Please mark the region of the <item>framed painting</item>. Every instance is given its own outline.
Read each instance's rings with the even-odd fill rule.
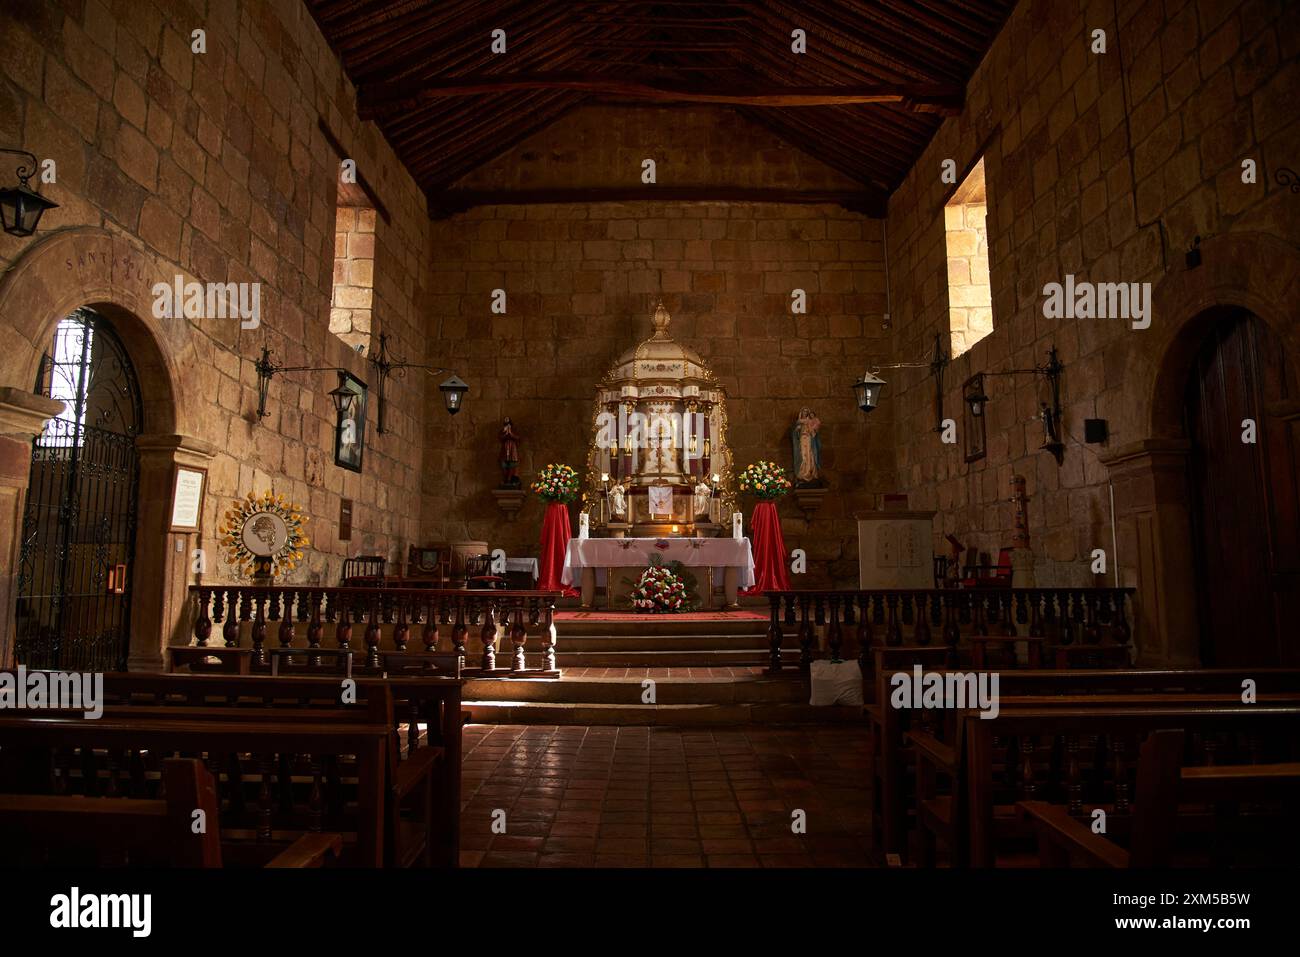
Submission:
[[[358,473],[362,470],[368,391],[365,383],[349,373],[339,371],[339,386],[350,394],[338,413],[335,448],[335,465]]]

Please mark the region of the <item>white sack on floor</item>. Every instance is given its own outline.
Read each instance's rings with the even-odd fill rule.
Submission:
[[[816,660],[811,663],[811,695],[810,702],[811,706],[851,705],[862,706],[864,703],[861,672],[858,663],[853,660],[834,662],[827,660]]]

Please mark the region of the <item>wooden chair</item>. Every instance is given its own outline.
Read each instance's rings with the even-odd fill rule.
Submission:
[[[981,562],[976,549],[972,548],[968,550],[966,563],[963,568],[962,586],[967,588],[978,587],[987,587],[1010,588],[1012,583],[1012,549],[1002,548],[999,553],[998,563],[994,565],[989,563],[986,555]]]
[[[165,799],[32,794],[0,794],[0,836],[8,865],[44,866],[93,863],[98,866],[134,865],[216,868],[223,867],[216,780],[198,759],[165,759],[160,770]],[[273,868],[319,868],[342,851],[342,836],[336,833],[316,833],[303,836],[264,865]],[[194,812],[201,811],[207,824],[203,833],[193,833]]]
[[[466,589],[505,589],[508,585],[505,577],[492,574],[491,569],[491,556],[486,554],[472,557],[466,559]]]
[[[345,587],[355,580],[372,581],[382,582],[386,574],[386,558],[378,555],[368,555],[345,559],[340,583]]]

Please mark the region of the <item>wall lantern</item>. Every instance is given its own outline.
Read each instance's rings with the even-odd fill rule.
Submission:
[[[887,383],[869,371],[853,385],[859,409],[865,413],[869,413],[875,409],[877,405],[881,388]]]
[[[403,359],[390,357],[387,348],[387,335],[380,334],[378,354],[367,359],[376,369],[375,391],[378,399],[376,432],[383,434],[389,431],[386,427],[386,382],[390,376],[403,377],[407,368],[422,368],[432,374],[449,370],[432,366],[409,363]],[[311,372],[322,371],[344,373],[348,371],[339,367],[280,366],[275,364],[268,349],[264,347],[260,359],[254,364],[258,377],[258,403],[257,414],[259,419],[267,417],[266,404],[271,380],[275,375],[285,372]],[[460,410],[463,396],[470,387],[454,375],[440,385],[448,413],[454,415]],[[353,393],[340,385],[328,393],[337,411],[342,412]]]
[[[936,421],[935,431],[943,431],[943,381],[944,373],[949,362],[949,356],[943,351],[941,336],[936,334],[932,359],[927,363],[895,363],[876,367],[876,372],[880,369],[927,368],[936,382],[935,399]],[[887,383],[876,375],[874,371],[868,371],[854,386],[855,395],[859,409],[865,413],[872,412],[878,403],[880,392]]]
[[[26,151],[0,147],[0,152],[23,156],[30,159],[31,166],[23,165],[16,168],[19,186],[0,189],[0,218],[5,233],[19,237],[31,236],[35,231],[44,212],[49,209],[58,208],[58,204],[47,199],[29,188],[28,183],[31,176],[35,173],[38,161],[35,155]]]
[[[976,418],[983,418],[985,406],[989,400],[982,387],[982,375],[977,375],[970,381],[968,390],[963,398],[968,405],[972,416]]]

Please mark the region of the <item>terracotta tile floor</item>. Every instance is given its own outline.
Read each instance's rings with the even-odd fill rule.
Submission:
[[[817,867],[869,866],[868,732],[864,727],[787,727],[676,728],[470,725],[465,728],[461,860],[464,867]],[[806,834],[792,833],[792,811],[806,812]],[[493,814],[505,811],[505,833],[492,833]]]

